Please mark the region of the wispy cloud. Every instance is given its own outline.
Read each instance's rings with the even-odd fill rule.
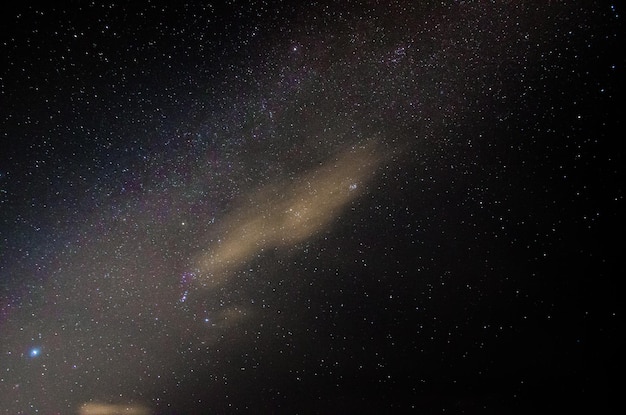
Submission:
[[[91,403],[86,403],[79,408],[79,415],[150,415],[150,410],[145,406],[134,404],[117,404]]]
[[[318,167],[295,178],[271,184],[258,190],[222,221],[223,232],[219,241],[210,246],[198,259],[199,281],[202,286],[209,287],[224,282],[233,271],[265,249],[287,246],[307,239],[329,226],[348,205],[354,199],[361,194],[367,183],[373,178],[377,167],[384,158],[377,143],[371,142],[347,149]]]

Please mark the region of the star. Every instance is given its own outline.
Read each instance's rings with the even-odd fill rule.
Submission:
[[[29,350],[29,355],[31,358],[35,358],[41,355],[41,349],[38,347],[34,347]]]

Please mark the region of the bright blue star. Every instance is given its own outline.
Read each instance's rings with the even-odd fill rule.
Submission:
[[[41,349],[37,347],[35,347],[30,349],[29,356],[32,358],[38,357],[40,355],[41,351]]]

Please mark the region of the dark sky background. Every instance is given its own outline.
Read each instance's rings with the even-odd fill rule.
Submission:
[[[515,414],[564,413],[571,409],[608,410],[617,402],[618,386],[610,377],[621,375],[623,308],[616,280],[624,275],[624,195],[623,86],[625,62],[619,2],[414,1],[241,1],[223,2],[52,2],[44,7],[21,2],[0,6],[0,409],[5,414],[142,415],[232,413],[502,413]]]

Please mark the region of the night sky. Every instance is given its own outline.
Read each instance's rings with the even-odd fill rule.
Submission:
[[[571,409],[608,410],[617,403],[619,384],[610,376],[621,376],[623,309],[617,283],[624,275],[624,99],[623,5],[601,1],[232,1],[226,2],[116,2],[56,1],[40,7],[21,2],[0,6],[0,406],[1,414],[145,415],[235,413],[321,414],[340,413],[497,413],[516,414],[565,413]]]

